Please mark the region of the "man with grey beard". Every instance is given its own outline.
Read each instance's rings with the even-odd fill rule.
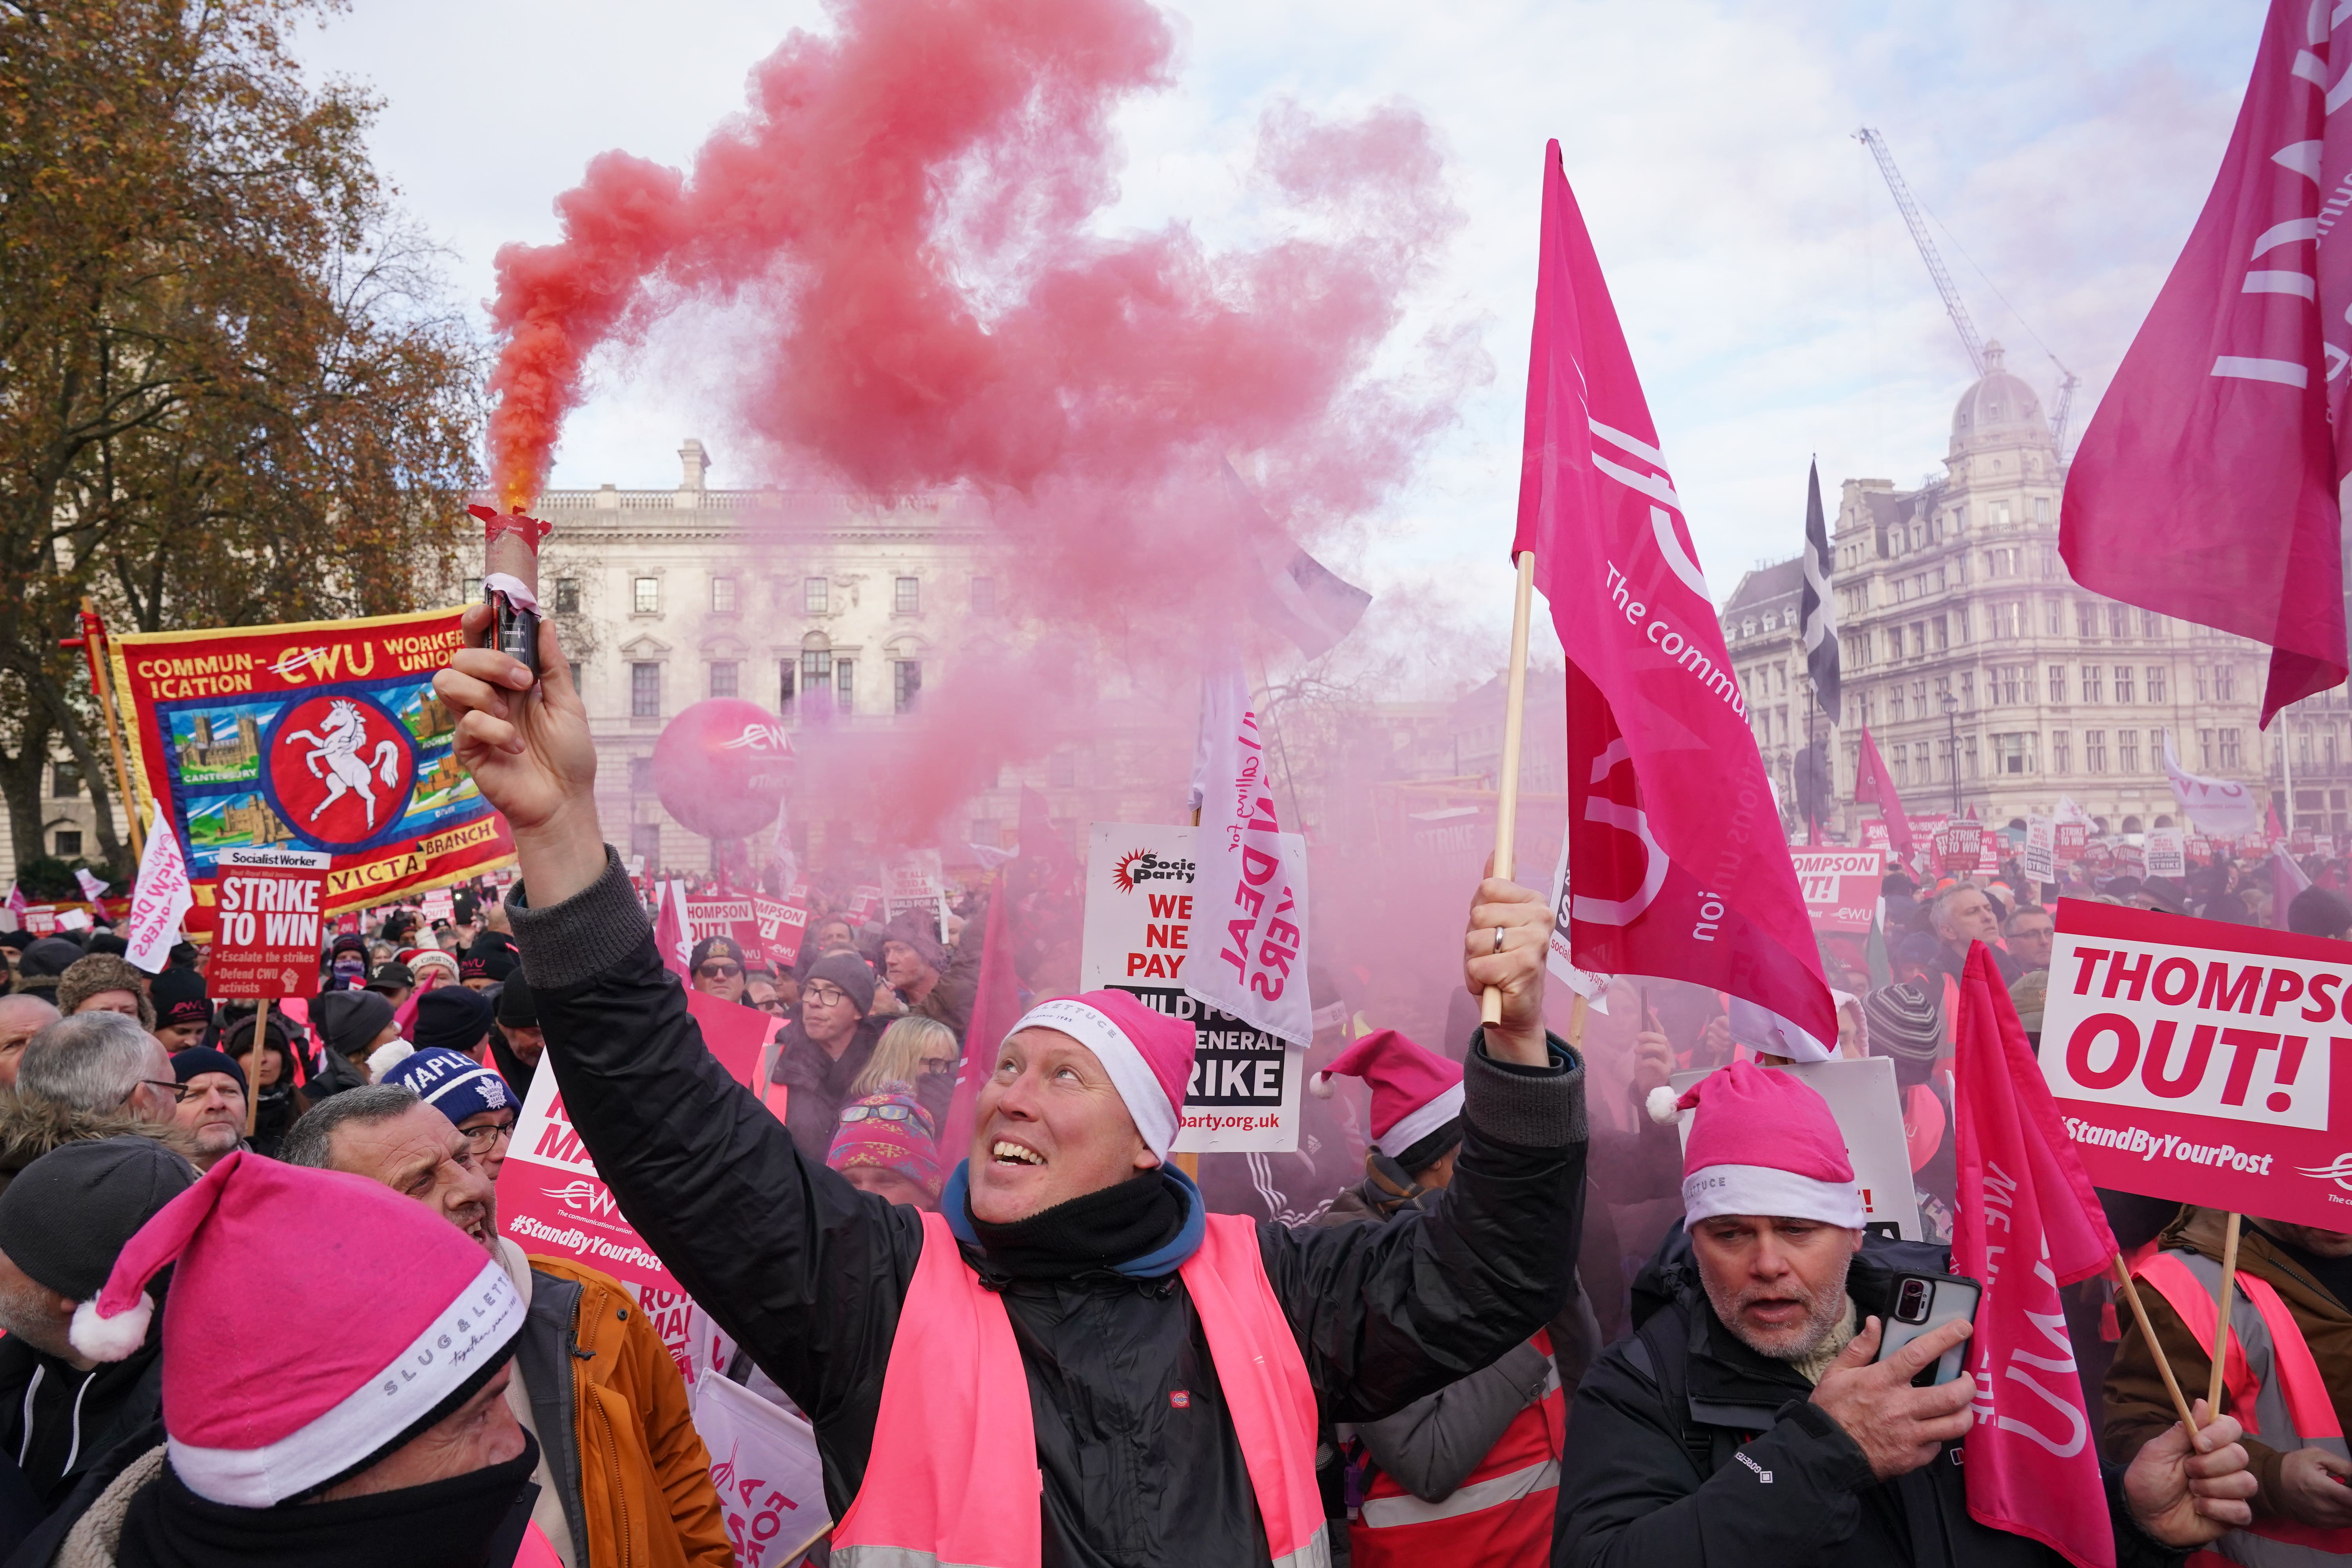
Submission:
[[[1685,1221],[1634,1285],[1635,1332],[1601,1356],[1579,1387],[1568,1424],[1553,1556],[1555,1568],[1843,1568],[1900,1563],[1917,1568],[2061,1568],[2063,1559],[2041,1542],[1979,1524],[1968,1513],[1960,1441],[1970,1428],[1974,1386],[1969,1373],[1924,1389],[1911,1380],[1969,1334],[1964,1321],[1920,1337],[1885,1362],[1875,1362],[1896,1273],[1948,1274],[1947,1248],[1867,1236],[1852,1163],[1836,1122],[1820,1096],[1794,1077],[1740,1061],[1707,1076],[1677,1100],[1659,1089],[1651,1109],[1660,1121],[1693,1111],[1685,1163]],[[2168,1566],[2249,1521],[2255,1480],[2234,1418],[2210,1418],[2192,1438],[2177,1424],[2158,1432],[2105,1476],[2119,1568]]]

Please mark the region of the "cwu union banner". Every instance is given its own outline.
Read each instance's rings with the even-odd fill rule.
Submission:
[[[472,878],[512,860],[512,836],[451,754],[456,719],[432,690],[432,678],[462,642],[458,608],[361,619],[115,637],[110,647],[117,691],[124,700],[138,786],[180,838],[194,900],[184,923],[192,940],[210,940],[216,923],[217,858],[224,850],[289,847],[329,855],[324,912],[330,916]]]

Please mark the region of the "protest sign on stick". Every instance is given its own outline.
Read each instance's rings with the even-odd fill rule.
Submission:
[[[1496,845],[1494,854],[1493,876],[1508,881],[1515,875],[1515,847],[1523,731],[1528,654],[1535,562],[1533,551],[1521,551],[1517,557],[1517,574],[1496,811]],[[1501,1022],[1503,995],[1499,987],[1487,986],[1481,998],[1481,1025],[1491,1026]],[[1578,1002],[1586,1000],[1580,991]]]
[[[788,1568],[832,1527],[824,1494],[822,1464],[813,1429],[807,1422],[723,1376],[697,1379],[691,1403],[692,1422],[710,1458],[710,1472],[739,1568]]]
[[[251,1058],[254,1090],[247,1096],[247,1137],[255,1136],[271,1000],[316,996],[322,940],[322,906],[331,857],[322,852],[277,848],[223,850],[216,858],[217,909],[214,947],[206,973],[207,989],[214,997],[257,999]],[[158,820],[159,834],[169,826]]]
[[[2057,877],[2055,850],[2057,825],[2052,817],[2029,815],[2021,859],[2022,870],[2029,880],[2038,886],[2054,882]]]
[[[1156,1010],[1195,1024],[1199,1045],[1174,1148],[1177,1152],[1289,1152],[1296,1150],[1305,1051],[1198,998],[1185,987],[1192,965],[1215,956],[1196,952],[1191,945],[1195,889],[1194,828],[1099,823],[1090,828],[1081,955],[1081,987],[1127,990]]]
[[[2061,901],[2038,1059],[2090,1178],[2102,1187],[2336,1230],[2352,1229],[2352,1026],[2343,1008],[2352,973],[2343,944],[2290,933],[2071,900]]]

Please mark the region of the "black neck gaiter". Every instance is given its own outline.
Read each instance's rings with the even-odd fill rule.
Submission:
[[[287,1503],[261,1510],[215,1503],[192,1492],[167,1464],[160,1479],[139,1492],[128,1508],[116,1559],[121,1568],[509,1568],[520,1533],[515,1516],[526,1520],[537,1489],[530,1480],[539,1460],[539,1446],[527,1431],[523,1455],[508,1463],[412,1488],[327,1502]],[[492,1563],[493,1547],[504,1551],[504,1560]]]
[[[1174,1184],[1155,1170],[1048,1208],[1022,1220],[998,1226],[971,1216],[968,1194],[965,1212],[991,1262],[1015,1279],[1066,1280],[1150,1254],[1172,1240],[1186,1218],[1185,1202]]]

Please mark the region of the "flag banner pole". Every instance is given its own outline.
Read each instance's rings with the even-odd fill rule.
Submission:
[[[1528,654],[1535,558],[1533,552],[1521,552],[1518,560],[1496,811],[1496,839],[1492,875],[1508,880],[1515,870],[1515,847]],[[1501,1022],[1503,995],[1499,988],[1488,986],[1482,994],[1481,1026],[1493,1026]]]
[[[2232,1210],[2227,1216],[2218,1297],[2217,1322],[2206,1401],[2210,1414],[2219,1415],[2224,1383],[2225,1362],[2229,1340],[2235,1269],[2240,1239],[2242,1215]]]
[[[246,1096],[247,1102],[245,1135],[249,1142],[257,1131],[257,1110],[263,1067],[267,1050],[266,1037],[271,1001],[266,997],[258,1000],[253,1038],[254,1045]]]
[[[2193,1435],[2199,1428],[2190,1407],[2156,1336],[2133,1278],[2119,1253],[2114,1258],[2112,1265],[2114,1275],[2148,1347],[2185,1430]]]
[[[1565,1037],[1571,1047],[1580,1047],[1587,1021],[1589,1009],[1586,998],[1580,992],[1573,994],[1570,1019]]]
[[[108,655],[104,625],[87,595],[80,601],[81,638],[68,640],[62,646],[79,646],[85,653],[89,670],[93,694],[107,725],[118,792],[123,803],[134,859],[143,857],[143,837],[136,795],[133,792],[110,684],[104,670]]]

